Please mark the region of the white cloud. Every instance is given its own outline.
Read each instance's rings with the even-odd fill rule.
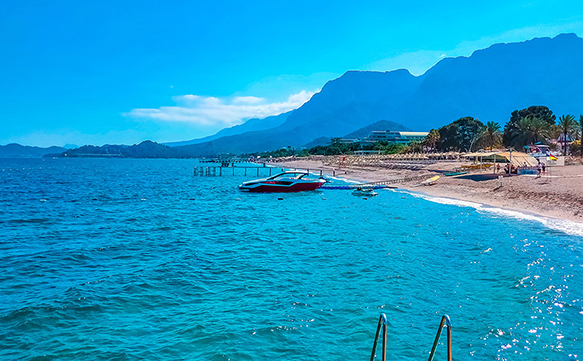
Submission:
[[[178,104],[174,106],[168,106],[157,108],[142,108],[134,109],[124,115],[139,118],[147,118],[171,122],[185,122],[202,126],[232,126],[241,123],[245,120],[253,118],[263,118],[287,112],[296,109],[309,100],[314,93],[303,90],[301,92],[289,96],[287,100],[280,102],[269,102],[264,98],[249,96],[243,96],[221,99],[214,97],[204,97],[192,94],[174,97],[173,100]]]
[[[233,100],[233,104],[260,104],[265,102],[265,99],[263,98],[251,96],[241,96],[239,97],[235,97]]]

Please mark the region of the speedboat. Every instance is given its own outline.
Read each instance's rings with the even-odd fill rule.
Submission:
[[[324,179],[314,179],[308,178],[309,174],[307,172],[295,171],[287,171],[267,178],[250,181],[242,183],[239,187],[240,191],[257,192],[295,192],[316,190],[322,186],[327,181]]]
[[[378,195],[378,193],[374,191],[375,190],[371,187],[358,187],[351,193],[356,196],[369,197],[373,197]]]

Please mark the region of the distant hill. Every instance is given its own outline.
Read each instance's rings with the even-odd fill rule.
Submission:
[[[73,158],[78,157],[120,158],[193,158],[198,156],[198,154],[192,153],[189,146],[180,146],[172,147],[147,140],[136,145],[111,145],[97,146],[87,145],[74,149],[69,149],[56,156]],[[344,137],[353,136],[366,136],[371,130],[409,130],[401,125],[390,121],[382,120],[360,129]],[[322,137],[319,143],[316,142],[312,145],[305,145],[310,147],[329,143],[330,138]],[[48,154],[48,156],[55,156],[55,154]],[[232,137],[223,137],[227,140]],[[213,144],[212,141],[207,144]]]
[[[367,136],[372,131],[410,131],[410,129],[400,124],[386,120],[381,120],[379,121],[359,129],[342,137],[348,139],[361,139]]]
[[[264,130],[276,127],[284,123],[291,112],[287,112],[279,115],[267,117],[263,119],[259,119],[255,118],[247,120],[245,123],[228,128],[225,128],[213,135],[202,138],[185,141],[173,142],[163,144],[171,147],[188,145],[208,142],[222,137],[240,134],[252,131],[257,131]]]
[[[381,120],[379,121],[359,129],[342,137],[344,139],[361,139],[367,136],[372,131],[409,131],[409,129],[400,124],[386,120]],[[305,148],[311,148],[320,145],[325,145],[330,144],[331,138],[329,137],[320,137],[304,145]]]
[[[341,137],[380,120],[385,119],[401,124],[415,131],[425,131],[442,126],[464,116],[474,116],[484,122],[495,121],[503,124],[509,119],[511,111],[534,105],[546,105],[557,114],[583,114],[583,88],[577,82],[583,75],[583,40],[574,34],[563,34],[553,38],[538,38],[521,43],[496,44],[486,49],[476,51],[469,57],[445,58],[418,78],[403,69],[389,72],[372,72],[350,71],[338,78],[329,82],[303,106],[291,112],[284,123],[268,130],[254,131],[218,138],[208,142],[183,146],[182,151],[200,156],[222,153],[235,153],[271,150],[287,146],[299,147],[321,137]]]
[[[45,148],[30,146],[24,146],[16,143],[12,143],[4,146],[0,146],[0,158],[41,158],[48,154],[56,154],[61,153],[67,150],[66,148],[53,146],[51,147]]]
[[[189,156],[171,147],[150,141],[144,141],[136,145],[105,145],[100,147],[89,145],[83,146],[79,148],[68,150],[59,155],[61,157],[94,157],[113,158],[117,157],[138,158],[184,158]]]

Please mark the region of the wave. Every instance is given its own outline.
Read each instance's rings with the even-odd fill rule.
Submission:
[[[398,190],[398,192],[406,193],[418,198],[437,203],[462,207],[468,207],[473,208],[477,211],[487,213],[506,218],[509,217],[520,220],[536,221],[545,227],[563,232],[567,234],[583,237],[583,223],[562,219],[538,215],[536,214],[492,206],[475,202],[459,200],[452,198],[433,196],[428,195],[411,191],[402,190]]]
[[[455,199],[446,197],[432,196],[425,194],[402,189],[391,189],[396,192],[404,193],[436,203],[456,206],[473,208],[479,212],[484,212],[502,217],[511,217],[515,219],[535,221],[542,224],[545,227],[572,235],[583,237],[583,223],[557,218],[543,216],[532,213],[513,210],[504,208],[496,207],[480,203]],[[353,184],[363,183],[363,182],[340,177],[334,177],[328,176],[327,178]]]

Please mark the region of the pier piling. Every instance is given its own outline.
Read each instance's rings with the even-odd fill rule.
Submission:
[[[263,177],[271,176],[276,172],[283,172],[286,170],[283,168],[276,167],[258,166],[220,166],[195,166],[193,170],[193,176],[214,176],[233,175],[231,176],[241,175],[248,176],[248,169],[255,169],[255,172],[250,173],[249,175],[255,175],[258,177],[265,176]],[[223,168],[231,168],[231,172],[227,171],[223,172]],[[321,170],[319,170],[319,176],[324,176],[324,172]],[[310,173],[310,169],[305,169],[306,173]],[[262,171],[263,168],[266,171]],[[302,170],[301,168],[296,170]]]

